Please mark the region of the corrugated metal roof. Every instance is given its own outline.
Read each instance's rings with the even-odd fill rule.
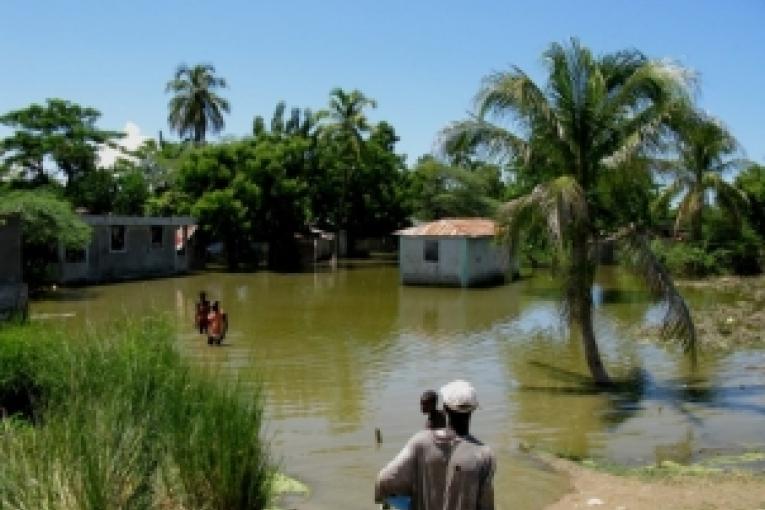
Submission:
[[[483,218],[446,218],[415,226],[395,232],[396,235],[407,236],[450,236],[477,237],[494,236],[496,233],[496,224],[494,220]]]

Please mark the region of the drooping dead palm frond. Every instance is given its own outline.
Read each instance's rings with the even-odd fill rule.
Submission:
[[[566,256],[564,243],[574,228],[580,228],[588,222],[588,207],[584,191],[574,178],[570,176],[563,176],[547,183],[536,186],[532,192],[508,202],[499,208],[498,215],[498,220],[500,227],[500,233],[507,241],[514,242],[518,239],[519,233],[529,221],[535,212],[539,214],[544,218],[550,238],[560,255]]]
[[[630,227],[619,232],[618,237],[625,249],[629,266],[643,278],[652,294],[666,302],[666,310],[662,322],[661,334],[663,338],[680,342],[685,351],[695,355],[697,344],[697,335],[690,311],[685,301],[677,290],[668,272],[654,254],[650,248],[645,236],[634,228]]]

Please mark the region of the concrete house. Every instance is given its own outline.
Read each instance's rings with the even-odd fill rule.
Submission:
[[[20,216],[13,215],[0,217],[0,320],[7,319],[15,314],[26,315],[28,304],[28,287],[23,281],[22,254],[22,228]]]
[[[402,284],[443,285],[469,287],[503,282],[510,267],[510,251],[507,245],[497,243],[495,239],[496,225],[493,220],[481,218],[447,218],[401,230],[396,232],[399,238],[399,267]]]
[[[61,283],[77,283],[98,282],[173,275],[188,272],[192,255],[188,247],[188,241],[196,227],[192,217],[155,217],[82,215],[82,220],[92,227],[91,241],[87,247],[77,250],[66,249],[63,245],[59,246],[59,260],[57,266],[57,280]]]

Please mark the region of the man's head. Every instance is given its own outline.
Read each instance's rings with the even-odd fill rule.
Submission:
[[[433,390],[426,390],[422,395],[420,401],[421,410],[423,414],[427,414],[432,412],[436,410],[438,397],[437,393]]]
[[[214,302],[212,305],[212,309],[213,311],[218,312],[219,310],[219,301],[214,301]]]
[[[443,386],[440,391],[445,411],[447,415],[450,427],[459,435],[467,435],[469,432],[469,426],[471,414],[474,410],[478,408],[478,402],[477,393],[474,387],[469,382],[462,380],[455,380]]]
[[[206,293],[205,291],[201,291],[199,294],[200,301],[204,302],[205,301],[207,300]]]

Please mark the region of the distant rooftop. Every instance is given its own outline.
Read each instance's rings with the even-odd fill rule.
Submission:
[[[414,226],[409,228],[400,230],[395,232],[396,235],[405,236],[447,236],[470,237],[493,237],[496,233],[496,221],[485,218],[445,218],[439,220]]]

